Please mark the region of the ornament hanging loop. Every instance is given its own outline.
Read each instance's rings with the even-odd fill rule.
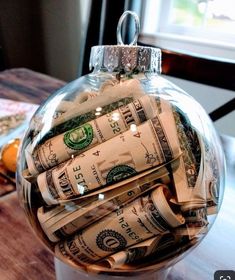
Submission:
[[[135,32],[133,40],[129,45],[136,45],[140,30],[140,23],[138,15],[135,12],[127,10],[127,11],[124,12],[120,18],[117,27],[117,44],[120,45],[124,45],[123,41],[122,40],[121,30],[123,22],[128,15],[129,15],[133,16],[135,24]]]

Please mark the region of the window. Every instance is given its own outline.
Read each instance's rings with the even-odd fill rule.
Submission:
[[[143,32],[147,37],[149,42],[164,48],[170,48],[174,50],[182,50],[185,52],[194,52],[219,58],[235,59],[235,17],[234,0],[146,0],[143,27]]]

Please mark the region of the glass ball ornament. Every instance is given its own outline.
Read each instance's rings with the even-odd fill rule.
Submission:
[[[17,185],[20,201],[33,229],[48,248],[63,262],[78,270],[91,273],[125,276],[157,271],[172,266],[195,247],[208,232],[216,217],[222,200],[225,174],[224,167],[224,157],[219,138],[210,119],[202,107],[187,93],[160,75],[161,63],[161,49],[136,45],[137,34],[131,45],[123,45],[119,34],[122,22],[128,13],[134,16],[137,32],[139,27],[136,15],[126,11],[120,19],[118,26],[118,45],[108,46],[96,46],[92,48],[90,62],[92,72],[66,85],[51,96],[35,113],[22,142],[17,172]]]

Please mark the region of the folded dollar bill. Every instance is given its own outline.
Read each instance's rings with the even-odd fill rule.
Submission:
[[[65,161],[87,150],[120,134],[129,129],[135,130],[136,126],[152,118],[156,115],[156,104],[154,98],[150,96],[144,96],[138,99],[137,99],[130,103],[102,116],[88,122],[49,139],[41,145],[39,145],[31,152],[32,148],[30,144],[27,148],[26,155],[26,159],[30,173],[34,175],[35,174],[40,173]]]
[[[58,243],[55,247],[56,253],[60,256],[70,258],[79,263],[85,265],[94,263],[109,255],[150,238],[155,235],[164,234],[172,228],[178,227],[184,224],[185,220],[181,214],[173,211],[170,206],[168,200],[171,197],[167,187],[161,185],[147,195],[136,199],[132,202],[110,214],[100,221],[91,225],[74,236]]]

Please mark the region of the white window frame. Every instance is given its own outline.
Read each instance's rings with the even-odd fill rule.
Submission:
[[[169,24],[167,22],[172,5],[172,0],[149,0],[145,2],[144,18],[143,22],[142,35],[144,34],[145,42],[164,48],[191,54],[196,53],[197,55],[213,57],[218,60],[235,60],[235,35],[207,29],[206,31],[199,28],[188,27]]]

